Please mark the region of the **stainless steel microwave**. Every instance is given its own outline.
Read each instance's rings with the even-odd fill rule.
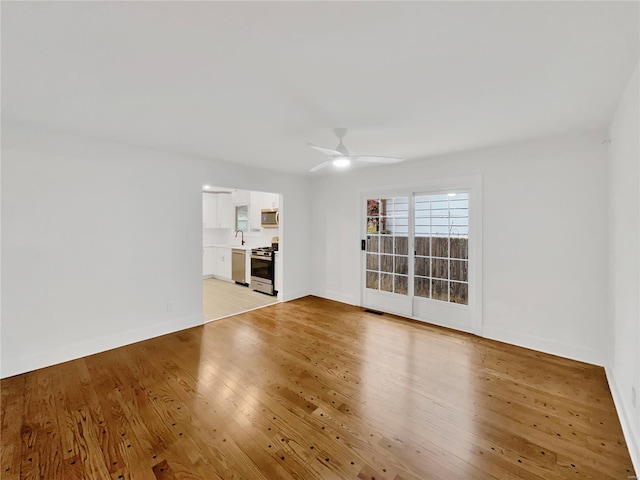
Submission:
[[[261,224],[262,228],[278,228],[279,222],[279,214],[278,209],[261,209]]]

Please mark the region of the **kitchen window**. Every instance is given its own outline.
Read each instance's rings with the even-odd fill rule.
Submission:
[[[248,205],[241,205],[235,207],[235,231],[241,230],[244,232],[249,232],[249,215],[248,211],[249,209]]]

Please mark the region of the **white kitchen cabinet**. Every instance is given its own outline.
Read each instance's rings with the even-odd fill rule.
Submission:
[[[251,251],[250,249],[246,251],[245,266],[245,275],[246,281],[249,285],[250,284],[251,280]]]
[[[215,247],[203,247],[203,276],[210,276],[214,275],[215,267]]]
[[[203,228],[217,228],[218,220],[218,200],[216,194],[203,193]]]
[[[219,194],[217,201],[217,216],[218,228],[234,228],[234,208],[230,194]]]
[[[263,193],[263,196],[262,201],[264,206],[262,208],[268,209],[269,208],[279,208],[279,194],[269,193]]]
[[[250,192],[250,224],[252,230],[261,230],[261,210],[266,209],[279,208],[279,195],[277,194],[261,192]]]
[[[251,200],[250,199],[250,192],[245,190],[235,190],[231,196],[233,205],[249,205]]]
[[[214,276],[219,278],[231,280],[232,276],[232,267],[231,262],[232,260],[230,247],[218,247],[211,246],[203,248],[203,276],[206,277]]]
[[[271,193],[238,190],[230,194],[203,194],[203,224],[204,228],[235,228],[235,206],[248,205],[249,221],[249,231],[261,231],[261,209],[279,208],[279,195]]]
[[[233,228],[234,224],[233,217],[234,213],[231,196],[230,194],[223,194],[203,193],[203,228]]]
[[[274,287],[277,292],[279,297],[281,297],[280,293],[282,289],[282,260],[280,256],[282,254],[279,252],[275,252],[274,259],[275,264],[274,265]]]
[[[250,199],[249,217],[250,221],[251,230],[258,231],[261,229],[261,219],[262,199],[262,192],[251,192]]]
[[[232,255],[231,248],[223,247],[215,247],[215,258],[214,269],[213,274],[217,277],[225,279],[231,280],[232,276]]]

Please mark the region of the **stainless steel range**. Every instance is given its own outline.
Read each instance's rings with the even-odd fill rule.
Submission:
[[[260,247],[251,250],[251,278],[250,289],[274,296],[278,294],[274,289],[274,277],[275,273],[274,264],[274,247]]]

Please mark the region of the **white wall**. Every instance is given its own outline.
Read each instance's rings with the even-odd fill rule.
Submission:
[[[228,239],[229,240],[231,229],[215,228],[207,228],[203,230],[203,245],[220,245],[229,243]]]
[[[639,93],[640,85],[638,68],[636,68],[619,103],[610,128],[611,143],[609,161],[610,167],[609,188],[610,210],[610,307],[611,327],[613,331],[613,355],[608,377],[629,448],[632,454],[636,470],[640,469],[640,397],[636,398],[636,406],[632,405],[632,388],[640,395],[640,303],[640,186],[640,124]]]
[[[209,184],[282,193],[282,233],[285,300],[307,294],[309,290],[306,262],[309,242],[309,181],[305,178],[205,159],[192,158],[114,144],[93,139],[18,127],[3,124],[2,161],[2,377],[8,376],[202,323],[202,184]]]
[[[607,244],[606,147],[599,145],[606,136],[606,131],[596,131],[577,136],[558,138],[451,155],[433,159],[332,174],[316,178],[313,183],[313,216],[314,288],[315,294],[354,304],[360,304],[361,240],[359,202],[361,192],[396,186],[417,186],[431,179],[481,174],[483,178],[483,334],[488,337],[601,365],[605,363],[609,336],[607,321]]]

